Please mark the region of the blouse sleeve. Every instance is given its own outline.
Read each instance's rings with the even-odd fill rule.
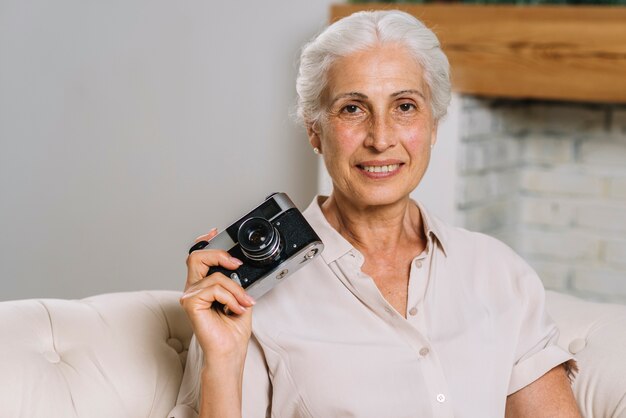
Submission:
[[[530,271],[522,277],[518,284],[518,289],[520,299],[519,332],[515,355],[515,360],[509,384],[508,394],[512,394],[533,382],[558,365],[573,359],[569,353],[557,345],[559,331],[556,324],[547,314],[545,304],[545,291],[541,282],[537,275],[528,267]]]
[[[244,371],[242,397],[242,414],[243,418],[263,418],[270,417],[271,411],[271,384],[264,354],[262,349],[257,339],[253,335],[250,341],[248,349]]]

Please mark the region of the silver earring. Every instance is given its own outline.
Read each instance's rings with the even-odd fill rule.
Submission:
[[[314,153],[318,155],[320,154],[320,149],[318,147],[314,147],[313,150]]]

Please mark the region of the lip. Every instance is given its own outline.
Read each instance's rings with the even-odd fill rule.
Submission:
[[[394,176],[398,174],[403,168],[404,164],[401,160],[393,159],[387,159],[383,160],[375,160],[363,161],[355,165],[355,168],[364,176],[370,179],[386,179]],[[398,168],[392,171],[384,172],[373,172],[367,171],[363,169],[364,166],[375,167],[388,166],[391,165],[398,165]]]
[[[362,161],[357,164],[359,166],[378,166],[389,165],[398,164],[402,165],[403,161],[396,159],[386,159],[384,160],[374,160]]]

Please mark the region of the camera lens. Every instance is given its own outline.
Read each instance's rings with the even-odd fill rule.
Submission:
[[[240,225],[238,232],[238,240],[242,250],[243,254],[253,261],[262,264],[272,262],[279,256],[282,249],[280,234],[270,222],[263,218],[254,217],[246,220]]]

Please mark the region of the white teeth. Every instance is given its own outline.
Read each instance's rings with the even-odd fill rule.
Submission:
[[[368,171],[366,172],[381,173],[379,172],[385,173],[394,171],[398,169],[400,165],[401,164],[390,164],[392,165],[374,166],[362,166],[363,170]]]

